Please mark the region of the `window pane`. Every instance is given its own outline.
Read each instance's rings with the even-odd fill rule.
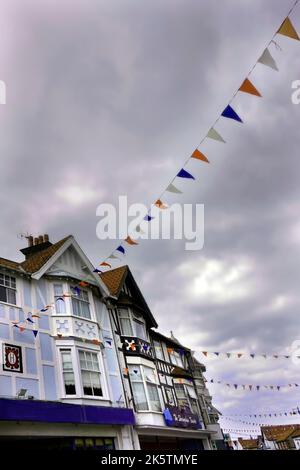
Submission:
[[[127,336],[133,336],[131,324],[130,319],[125,318],[121,318],[120,321],[121,325],[121,329],[122,335]]]
[[[161,344],[157,341],[154,341],[154,345],[156,356],[159,359],[164,360],[163,352]]]
[[[62,365],[63,371],[63,377],[66,395],[76,395],[75,379],[73,369],[71,354],[71,350],[61,350]]]
[[[90,313],[89,304],[85,302],[81,302],[82,316],[85,318],[90,318]]]
[[[142,339],[146,339],[146,335],[145,328],[144,324],[138,321],[134,320],[133,322],[135,331],[135,336]]]
[[[58,297],[63,295],[63,288],[62,284],[54,284],[54,292],[55,296],[57,296]]]
[[[5,302],[7,302],[7,299],[6,288],[2,286],[0,286],[0,301]]]
[[[157,385],[153,384],[147,383],[147,389],[149,397],[150,402],[150,406],[151,410],[156,411],[161,411],[161,406],[158,393]]]
[[[148,410],[148,406],[144,387],[143,383],[138,383],[134,382],[133,384],[132,382],[132,387],[135,405],[136,405],[136,409],[140,411],[143,410]]]

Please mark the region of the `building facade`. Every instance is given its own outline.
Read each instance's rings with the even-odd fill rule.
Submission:
[[[34,240],[29,236],[29,246],[21,251],[26,258],[20,263],[0,258],[0,334],[2,363],[0,373],[0,445],[19,447],[59,448],[129,449],[136,448],[132,428],[135,421],[132,410],[126,403],[122,380],[106,302],[110,294],[74,238],[70,236],[54,244],[49,242],[48,236],[42,236]]]
[[[94,268],[73,237],[69,236],[53,244],[46,235],[36,238],[28,237],[28,246],[21,250],[24,260],[17,262],[0,258],[0,331],[1,353],[0,382],[0,446],[16,449],[60,449],[195,450],[223,448],[223,436],[218,423],[219,412],[212,406],[212,399],[205,385],[205,366],[198,362],[190,349],[180,344],[174,336],[166,337],[157,331],[158,326],[140,290],[127,266],[101,273]]]
[[[108,305],[114,326],[114,338],[118,348],[124,386],[128,400],[135,412],[136,425],[134,427],[142,450],[196,450],[225,448],[223,436],[218,421],[219,412],[213,407],[211,397],[206,387],[203,374],[205,367],[195,359],[190,349],[180,344],[173,336],[167,337],[155,330],[158,326],[145,300],[128,267],[124,266],[102,274],[101,278],[114,298]]]

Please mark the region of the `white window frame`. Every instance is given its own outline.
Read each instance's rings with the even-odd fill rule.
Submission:
[[[93,315],[91,305],[91,299],[89,294],[90,294],[89,290],[80,288],[80,291],[86,293],[87,295],[87,300],[75,295],[72,291],[72,286],[73,288],[75,287],[70,284],[70,292],[71,296],[70,299],[72,315],[79,318],[86,320],[91,320],[93,319]],[[80,308],[80,312],[81,310],[81,303],[84,303],[88,305],[89,315],[89,317],[88,317],[74,313],[73,300],[73,299],[79,302]]]
[[[159,360],[165,361],[164,349],[163,348],[162,343],[158,340],[153,340],[153,345],[155,353],[156,358]],[[158,357],[157,353],[157,349],[159,349],[161,352],[161,356],[163,357]]]
[[[85,289],[79,288],[85,291],[88,295],[88,299],[90,315],[90,319],[82,316],[79,316],[73,313],[72,294],[71,286],[74,287],[73,284],[75,283],[66,283],[58,280],[52,282],[52,297],[54,301],[55,306],[53,314],[56,316],[71,316],[77,318],[81,320],[91,321],[93,322],[97,321],[96,316],[96,310],[92,293],[90,289],[83,288]],[[65,313],[58,313],[56,310],[56,297],[60,297],[55,294],[55,285],[61,285],[63,294],[68,294],[68,296],[64,298],[65,306]],[[73,298],[76,298],[75,294]]]
[[[6,289],[8,289],[14,291],[15,295],[15,303],[12,303],[7,301],[1,300],[0,303],[2,303],[5,305],[19,306],[18,305],[18,279],[14,276],[13,275],[2,272],[0,272],[0,275],[2,275],[4,280],[4,284],[1,283],[1,286]],[[15,286],[13,287],[10,286],[12,285],[6,286],[5,283],[5,277],[7,277],[10,279],[14,279],[14,282]]]
[[[168,354],[170,354],[170,362],[175,366],[177,366],[183,369],[185,368],[184,362],[182,357],[178,351],[174,350]]]
[[[136,381],[136,383],[143,383],[144,393],[146,398],[147,406],[147,410],[137,410],[137,412],[142,413],[149,412],[162,414],[163,406],[161,398],[161,394],[159,393],[158,380],[156,375],[155,370],[150,367],[143,364],[128,364],[129,369],[139,369],[142,380]],[[148,389],[147,384],[155,385],[156,387],[157,394],[160,407],[160,410],[156,410],[151,408],[151,402]],[[153,382],[146,378],[146,374],[144,368],[146,368],[154,372],[153,376],[155,380]],[[134,383],[131,378],[129,373],[130,384]],[[134,394],[133,392],[133,399],[135,402]]]
[[[62,398],[70,400],[73,399],[105,401],[110,400],[108,389],[107,374],[103,359],[102,352],[95,346],[84,346],[66,341],[57,348],[59,371],[59,379],[61,394]],[[102,392],[102,396],[84,395],[80,363],[79,350],[81,350],[97,354],[100,373],[100,380]],[[67,395],[65,392],[65,386],[63,376],[63,371],[61,350],[71,349],[71,355],[75,381],[76,395]]]
[[[121,335],[127,337],[138,337],[138,338],[146,341],[149,342],[148,334],[147,330],[146,323],[143,317],[137,313],[134,312],[131,308],[127,307],[118,307],[117,310],[119,323],[120,325]],[[122,328],[122,324],[121,319],[124,318],[129,319],[131,331],[130,335],[124,333]],[[144,336],[144,337],[137,336],[136,332],[135,323],[139,323],[143,326],[145,335]],[[127,310],[128,316],[122,315],[122,311],[125,311],[123,310]]]
[[[74,363],[74,355],[72,349],[72,347],[68,346],[64,347],[60,347],[59,350],[59,355],[61,370],[62,385],[64,394],[65,397],[69,398],[73,398],[78,396],[78,385],[76,382],[76,377]],[[62,360],[63,352],[67,351],[71,352],[70,353],[72,368],[73,374],[74,376],[75,394],[67,394],[66,391],[64,375],[63,358]]]

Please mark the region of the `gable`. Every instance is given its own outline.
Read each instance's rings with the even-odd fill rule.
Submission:
[[[71,244],[58,258],[47,270],[45,274],[67,276],[78,278],[85,281],[89,282],[94,283],[95,281],[94,277],[86,265],[85,261],[81,258],[72,245]]]

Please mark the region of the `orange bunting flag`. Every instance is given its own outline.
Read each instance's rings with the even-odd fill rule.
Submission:
[[[243,354],[241,353],[239,353],[237,354],[238,358],[241,358]]]
[[[160,209],[167,209],[168,207],[167,205],[163,203],[159,198],[155,203],[154,205],[158,207]]]
[[[21,326],[19,328],[20,332],[24,332],[26,328]]]
[[[125,239],[125,242],[129,244],[130,245],[137,245],[139,244],[135,241],[129,236]]]
[[[290,19],[287,17],[282,24],[277,32],[279,34],[284,35],[293,39],[300,40],[300,39],[297,32],[292,24]]]
[[[250,81],[250,80],[246,78],[242,84],[239,89],[239,91],[247,93],[260,97],[262,96],[259,92]]]
[[[110,264],[106,262],[103,262],[99,265],[102,266],[106,266],[110,268],[111,268],[111,265]]]
[[[204,154],[197,149],[196,149],[191,156],[191,158],[193,158],[209,163],[209,161]]]
[[[207,356],[208,352],[206,351],[202,351],[203,355]]]
[[[41,317],[37,314],[32,314],[32,318],[39,318]]]
[[[79,284],[79,286],[83,287],[87,287],[88,285],[89,284],[84,281],[80,281]]]
[[[94,344],[99,345],[102,343],[97,339],[93,339],[92,342]]]

